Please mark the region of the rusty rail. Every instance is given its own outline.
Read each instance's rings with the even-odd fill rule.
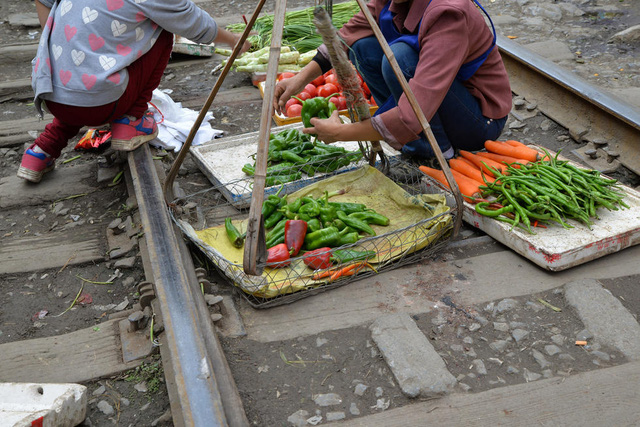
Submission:
[[[640,139],[640,112],[637,108],[584,80],[570,71],[563,68],[520,45],[506,38],[498,36],[497,43],[502,55],[510,79],[513,92],[523,96],[530,101],[537,103],[540,110],[559,124],[568,129],[574,137],[583,141],[605,140],[620,153],[619,160],[623,165],[635,173],[640,175],[640,152],[638,146]]]
[[[239,397],[226,363],[210,319],[206,319],[207,311],[203,298],[197,298],[193,288],[199,289],[194,271],[187,271],[187,266],[194,267],[184,254],[174,230],[174,226],[168,212],[161,186],[148,146],[144,145],[127,156],[142,223],[152,272],[157,303],[164,326],[163,349],[163,365],[169,377],[168,384],[173,420],[175,425],[206,426],[248,425],[241,406],[238,411]],[[225,412],[224,398],[228,406]]]

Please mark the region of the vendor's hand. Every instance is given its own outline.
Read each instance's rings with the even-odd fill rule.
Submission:
[[[290,98],[302,92],[306,83],[299,75],[279,81],[275,86],[273,102],[273,107],[275,111],[281,114],[285,114],[285,105]]]
[[[302,129],[303,133],[308,134],[316,134],[318,139],[328,144],[345,139],[340,137],[340,134],[343,124],[339,117],[339,113],[336,109],[328,119],[311,118],[310,122],[313,127]]]

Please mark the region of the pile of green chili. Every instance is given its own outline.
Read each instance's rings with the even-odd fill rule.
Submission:
[[[266,186],[280,185],[284,183],[298,180],[302,178],[302,172],[311,177],[316,173],[330,173],[353,162],[359,161],[362,157],[361,151],[348,151],[343,147],[327,144],[317,141],[313,141],[311,136],[303,133],[296,129],[290,129],[270,135],[268,154],[268,167],[266,171]],[[252,177],[255,173],[255,164],[248,163],[243,166],[242,171]]]
[[[484,197],[492,197],[493,201],[482,201],[474,206],[477,213],[511,224],[512,228],[519,227],[534,235],[531,226],[544,226],[555,221],[565,228],[574,228],[566,221],[570,218],[591,227],[593,218],[598,219],[597,209],[604,208],[611,210],[618,210],[619,206],[630,208],[623,200],[625,195],[615,179],[611,179],[601,176],[599,171],[579,168],[566,161],[558,161],[558,155],[553,157],[547,153],[547,160],[542,160],[525,165],[521,164],[508,166],[504,174],[494,170],[496,181],[481,187]]]

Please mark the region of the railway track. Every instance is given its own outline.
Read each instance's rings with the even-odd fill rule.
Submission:
[[[236,386],[233,366],[227,361],[202,291],[208,291],[206,274],[196,271],[189,250],[171,221],[161,192],[163,171],[147,146],[128,155],[125,162],[102,169],[123,170],[127,178],[127,195],[109,179],[93,184],[90,163],[63,169],[41,188],[24,190],[11,176],[0,181],[0,204],[6,224],[23,215],[34,218],[36,234],[3,229],[3,281],[10,286],[32,275],[36,291],[45,291],[48,281],[43,275],[58,276],[73,272],[82,286],[93,286],[94,300],[107,296],[95,283],[119,282],[120,276],[110,280],[98,267],[106,258],[112,269],[122,258],[111,257],[119,248],[105,239],[104,234],[112,237],[124,234],[139,247],[141,262],[132,265],[140,297],[105,321],[100,317],[101,336],[88,338],[95,325],[77,329],[66,335],[43,336],[32,326],[19,335],[0,340],[0,381],[88,381],[94,378],[107,377],[137,366],[156,349],[149,342],[149,321],[155,318],[158,341],[174,425],[250,425],[241,396],[246,396],[245,383]],[[573,155],[594,167],[604,165],[611,168],[614,161],[633,173],[622,176],[636,183],[640,167],[640,152],[637,145],[640,135],[640,117],[635,109],[503,38],[498,43],[504,57],[515,93],[569,132],[576,141],[563,140],[570,149],[579,143]],[[372,298],[368,315],[346,317],[336,316],[320,326],[313,306],[306,300],[281,310],[250,314],[245,306],[245,322],[251,323],[250,339],[260,335],[265,342],[290,339],[368,323],[378,311],[370,307],[387,302]],[[130,226],[116,224],[102,213],[74,214],[75,202],[84,199],[112,198],[114,207],[126,206],[124,217],[131,218]],[[485,238],[468,230],[469,239],[453,244],[469,258],[475,247],[492,244]],[[350,425],[402,425],[389,416],[353,418]],[[268,324],[289,321],[299,316],[299,331],[291,329],[268,335]],[[392,272],[370,282],[404,280],[421,270],[419,266],[396,274]],[[470,304],[516,295],[486,292],[466,301]],[[50,352],[47,366],[42,365],[42,352],[63,342],[68,348]],[[74,295],[59,296],[56,308],[66,316],[65,310]],[[325,309],[332,299],[331,292],[318,297],[316,312]],[[100,362],[91,366],[81,366],[88,356],[101,353]],[[410,403],[396,413],[413,420]],[[68,218],[64,215],[77,215],[64,224],[51,225],[56,218]],[[344,303],[343,312],[354,314],[357,304]],[[527,121],[525,110],[514,109],[514,117]],[[416,404],[429,414],[435,405]],[[415,314],[419,312],[401,305],[395,308]],[[597,151],[594,159],[585,153],[590,147]],[[41,211],[47,218],[37,223],[37,212]],[[83,342],[83,352],[70,350]],[[71,209],[71,213],[59,214],[60,209]],[[37,260],[27,267],[23,266],[27,260]],[[42,235],[54,236],[48,242]],[[3,305],[12,303],[6,296]],[[84,277],[90,270],[94,276]]]

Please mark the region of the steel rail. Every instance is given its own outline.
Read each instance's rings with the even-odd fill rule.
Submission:
[[[128,155],[128,162],[134,186],[145,236],[151,268],[153,272],[155,292],[165,329],[163,342],[168,348],[169,358],[163,358],[163,363],[176,381],[171,381],[175,388],[174,399],[170,399],[175,425],[200,426],[228,426],[211,358],[207,352],[207,342],[198,328],[199,318],[197,311],[193,310],[198,302],[194,299],[188,275],[183,266],[183,260],[172,221],[169,215],[162,190],[148,146],[146,144]],[[181,419],[175,420],[177,414]]]
[[[640,139],[640,113],[638,108],[595,86],[568,70],[561,67],[526,48],[506,38],[498,36],[497,42],[510,79],[513,92],[524,97],[529,101],[537,103],[542,112],[567,129],[579,142],[586,141],[603,140],[608,142],[610,147],[620,154],[619,160],[623,165],[637,174],[640,174],[640,151],[638,146]]]

